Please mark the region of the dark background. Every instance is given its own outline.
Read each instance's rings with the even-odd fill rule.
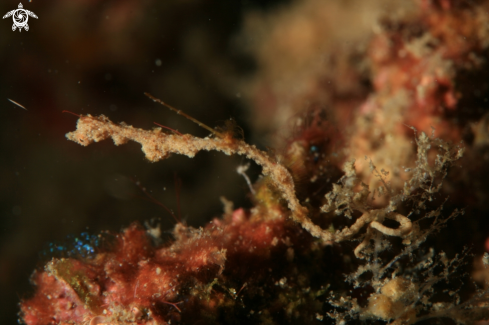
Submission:
[[[69,234],[76,235],[83,231],[96,234],[104,230],[117,231],[135,221],[143,222],[158,217],[164,230],[170,230],[175,221],[164,210],[147,200],[131,179],[137,179],[153,196],[176,212],[175,175],[181,180],[181,218],[193,226],[199,226],[221,214],[222,206],[218,197],[222,195],[241,206],[249,205],[245,180],[234,171],[244,161],[238,157],[229,157],[216,153],[200,153],[194,160],[179,156],[154,164],[145,160],[138,144],[131,143],[119,148],[107,141],[84,148],[65,139],[64,134],[75,129],[76,117],[61,111],[68,110],[78,114],[106,115],[115,122],[123,121],[140,128],[152,128],[154,121],[196,136],[206,136],[207,132],[185,119],[154,103],[144,96],[142,92],[149,92],[179,108],[212,127],[221,125],[232,116],[244,130],[246,140],[264,147],[248,126],[247,104],[241,96],[240,82],[253,74],[256,65],[252,58],[240,51],[237,39],[244,15],[250,11],[268,11],[280,6],[282,1],[258,0],[238,1],[198,0],[176,1],[99,1],[95,0],[53,1],[23,1],[24,8],[34,12],[39,18],[29,18],[29,31],[13,32],[11,17],[0,21],[0,306],[0,324],[12,324],[17,321],[18,302],[33,291],[28,278],[36,267],[41,267],[46,259],[38,255],[49,242],[63,242]],[[18,7],[18,1],[1,1],[0,7],[1,16]],[[27,111],[9,102],[9,98],[25,106]],[[256,168],[250,175],[256,178]]]

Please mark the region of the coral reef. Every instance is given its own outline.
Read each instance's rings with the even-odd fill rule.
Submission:
[[[462,1],[431,1],[407,2],[396,5],[379,1],[369,2],[369,10],[361,10],[362,2],[346,5],[330,2],[310,0],[296,2],[293,8],[288,8],[269,16],[257,15],[250,17],[243,38],[254,34],[257,29],[267,30],[259,40],[249,45],[249,51],[256,55],[261,68],[250,84],[247,95],[253,109],[256,127],[263,132],[279,132],[289,137],[294,130],[283,126],[303,123],[303,111],[309,109],[324,111],[329,121],[345,134],[341,148],[346,160],[355,159],[357,172],[363,175],[362,180],[372,188],[380,186],[379,180],[371,175],[368,162],[363,159],[367,155],[378,168],[394,173],[391,186],[400,189],[409,176],[403,173],[402,166],[407,166],[415,157],[409,125],[428,134],[434,128],[438,137],[455,142],[462,141],[482,143],[485,133],[481,127],[471,125],[480,120],[484,112],[487,71],[485,58],[489,44],[487,2],[469,5]],[[340,19],[361,21],[339,31],[330,26]],[[300,59],[283,54],[296,53]],[[274,140],[274,146],[280,146],[281,142]],[[283,32],[291,29],[297,32]]]
[[[487,54],[489,17],[485,2],[469,5],[461,1],[418,1],[417,6],[405,5],[387,19],[377,10],[365,21],[374,27],[369,32],[359,27],[331,39],[321,33],[324,17],[332,16],[328,9],[343,15],[347,10],[339,4],[310,0],[292,4],[293,10],[284,9],[274,18],[249,16],[249,28],[273,26],[255,50],[268,67],[260,72],[267,77],[252,85],[247,95],[256,110],[267,108],[256,120],[258,129],[268,123],[282,129],[286,140],[279,143],[277,151],[264,152],[235,135],[233,126],[216,130],[196,122],[211,133],[207,138],[156,129],[146,130],[113,122],[104,116],[80,115],[76,131],[68,133],[66,138],[84,146],[111,138],[117,146],[132,141],[139,143],[147,159],[153,163],[177,154],[194,158],[199,151],[218,151],[228,155],[241,155],[260,166],[262,175],[251,187],[253,205],[251,209],[236,208],[224,198],[225,213],[198,230],[179,221],[172,232],[173,240],[164,243],[158,227],[145,229],[136,222],[114,237],[111,244],[77,256],[56,257],[34,273],[35,295],[21,302],[21,318],[28,325],[63,324],[216,324],[257,323],[264,324],[389,322],[397,325],[448,319],[461,324],[489,318],[488,255],[477,257],[472,278],[480,284],[464,283],[459,279],[466,273],[469,253],[464,247],[451,257],[430,241],[430,236],[438,238],[455,217],[471,223],[464,210],[455,208],[453,202],[470,202],[472,193],[459,193],[450,203],[446,195],[457,193],[452,184],[467,188],[481,164],[481,147],[487,145],[487,117],[476,107],[480,96],[463,88],[470,77],[482,78],[483,54]],[[360,47],[342,46],[326,65],[307,61],[318,56],[317,45],[332,46],[345,38],[362,40]],[[289,77],[276,77],[294,55],[305,59],[292,67]],[[462,174],[451,171],[453,165],[465,168]],[[270,59],[285,49],[286,55],[275,61]],[[480,165],[467,166],[468,159],[478,160]],[[290,33],[278,32],[290,22]],[[480,187],[477,194],[484,199],[485,188]],[[385,3],[379,0],[374,6],[382,7]],[[472,102],[469,113],[464,107]],[[245,176],[245,167],[237,170]],[[299,88],[300,80],[308,81]]]
[[[427,237],[456,215],[456,211],[446,218],[441,217],[441,208],[431,210],[425,206],[439,190],[448,166],[462,156],[463,148],[454,148],[441,140],[422,133],[417,138],[418,158],[411,171],[412,177],[398,194],[384,180],[385,188],[377,190],[390,201],[385,208],[373,209],[371,203],[378,194],[359,182],[353,162],[345,163],[344,175],[326,196],[327,203],[320,210],[350,219],[358,212],[364,213],[350,225],[332,218],[326,230],[311,222],[308,211],[297,199],[292,175],[277,160],[227,133],[216,132],[215,137],[199,138],[188,135],[163,133],[161,128],[147,131],[123,124],[117,125],[104,117],[80,116],[77,131],[67,134],[67,138],[85,146],[111,137],[117,146],[132,140],[140,143],[147,158],[152,162],[166,158],[173,152],[193,157],[200,150],[217,150],[229,154],[242,154],[262,166],[264,176],[261,184],[257,184],[257,205],[250,213],[229,208],[223,220],[216,219],[200,231],[179,223],[174,230],[175,241],[166,247],[154,247],[147,232],[133,225],[118,236],[115,247],[106,252],[99,252],[91,259],[54,259],[32,277],[39,289],[35,296],[22,304],[23,319],[28,324],[44,324],[50,322],[79,324],[88,321],[96,323],[139,323],[154,324],[203,320],[209,323],[238,321],[244,316],[262,322],[276,322],[283,317],[286,322],[319,320],[323,318],[323,305],[327,303],[340,309],[348,306],[349,312],[343,313],[336,310],[328,315],[341,322],[347,318],[376,318],[407,323],[441,315],[458,319],[458,301],[449,307],[431,300],[432,285],[448,277],[458,259],[449,263],[439,276],[428,257],[416,262],[428,274],[421,284],[406,285],[408,276],[412,282],[415,276],[401,270],[395,262],[417,250]],[[362,241],[353,251],[355,258],[367,260],[348,279],[357,287],[372,287],[377,293],[368,296],[368,306],[364,307],[347,294],[337,301],[334,290],[320,302],[334,278],[319,260],[326,264],[324,246],[353,239]],[[406,248],[384,266],[378,256],[391,245],[386,237],[401,237]],[[410,213],[423,216],[412,220],[400,213],[407,201],[414,203],[415,210]],[[385,218],[399,222],[398,229],[383,224]],[[428,153],[433,147],[438,153],[434,161],[429,161]],[[373,272],[373,278],[366,281],[359,280],[365,272]],[[427,225],[421,225],[425,220],[434,220]],[[279,308],[278,316],[270,311]],[[314,276],[321,279],[311,283]],[[485,293],[479,298],[485,302]],[[297,223],[307,231],[301,231]]]
[[[281,219],[261,221],[259,215],[248,215],[240,208],[223,220],[215,220],[203,229],[193,229],[179,224],[174,230],[175,242],[167,247],[155,248],[146,231],[135,225],[131,226],[118,236],[116,245],[111,252],[100,253],[92,259],[83,262],[73,259],[55,259],[46,266],[45,271],[36,273],[33,278],[39,289],[40,294],[22,305],[26,324],[48,324],[52,321],[61,324],[81,324],[85,322],[118,324],[123,323],[154,324],[179,323],[194,323],[201,320],[207,323],[231,323],[243,318],[257,321],[273,317],[260,309],[264,301],[271,299],[279,306],[285,299],[277,293],[302,297],[303,289],[289,288],[297,279],[287,277],[295,273],[302,285],[309,286],[303,270],[298,270],[293,262],[295,253],[300,255],[311,246],[311,238]],[[315,293],[307,293],[310,298],[300,302],[300,306],[294,306],[290,312],[312,309],[307,303],[313,303]]]

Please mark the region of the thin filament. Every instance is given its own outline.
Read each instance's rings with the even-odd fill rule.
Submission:
[[[192,121],[201,127],[209,131],[216,136],[222,138],[223,134],[215,130],[201,122],[187,114],[180,110],[175,108],[172,106],[155,97],[150,94],[145,92],[144,94],[155,102],[159,103],[180,115],[181,115]]]

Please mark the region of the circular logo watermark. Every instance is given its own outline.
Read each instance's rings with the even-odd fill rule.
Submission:
[[[14,31],[18,29],[20,33],[23,27],[27,32],[29,29],[29,27],[27,23],[28,21],[29,16],[37,19],[39,17],[36,15],[31,11],[23,9],[23,5],[19,2],[18,8],[9,12],[3,16],[3,19],[7,18],[11,16],[12,16],[13,20],[12,30]]]

